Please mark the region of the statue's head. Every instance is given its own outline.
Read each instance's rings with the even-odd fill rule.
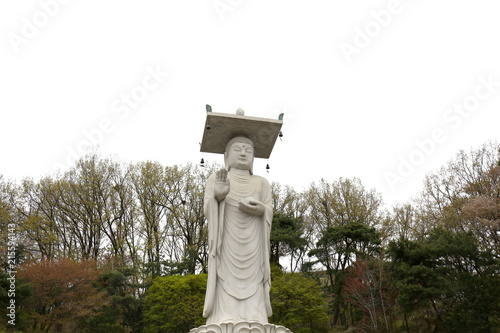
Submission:
[[[224,153],[225,161],[225,166],[228,171],[232,168],[242,170],[248,170],[251,175],[253,174],[254,148],[254,143],[248,138],[242,136],[238,136],[230,140],[226,146],[225,155]]]

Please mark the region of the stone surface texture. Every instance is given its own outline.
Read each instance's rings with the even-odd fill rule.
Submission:
[[[273,316],[270,300],[270,233],[273,215],[272,197],[270,183],[264,178],[253,174],[253,165],[254,157],[269,157],[283,121],[246,117],[241,109],[236,115],[225,115],[208,112],[202,147],[202,151],[224,154],[225,167],[218,170],[207,179],[204,200],[204,213],[207,219],[209,252],[207,289],[203,314],[207,320],[206,325],[191,330],[190,333],[292,333],[288,328],[268,323],[268,317]]]
[[[251,174],[253,163],[253,144],[248,138],[239,137],[228,143],[225,168],[219,170],[208,178],[205,190],[204,210],[208,226],[209,253],[207,290],[203,316],[208,319],[206,324],[247,321],[265,323],[272,314],[269,296],[270,286],[270,269],[269,265],[270,247],[270,235],[273,213],[271,187],[265,178]]]
[[[229,140],[237,136],[243,136],[247,137],[253,141],[255,146],[255,157],[260,158],[269,158],[279,134],[283,121],[271,119],[247,116],[238,114],[232,115],[222,113],[210,112],[207,115],[206,122],[200,149],[203,152],[223,154]]]
[[[259,323],[255,322],[239,322],[237,323],[233,323],[211,324],[202,326],[198,328],[193,329],[188,333],[292,333],[290,330],[282,326],[275,325],[266,323],[266,324]]]

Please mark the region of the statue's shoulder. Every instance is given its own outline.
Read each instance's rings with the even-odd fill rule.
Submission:
[[[270,185],[267,179],[261,176],[255,175],[252,176],[255,181],[260,182],[263,187],[270,187]]]

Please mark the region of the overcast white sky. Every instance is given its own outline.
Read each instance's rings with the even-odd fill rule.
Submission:
[[[442,166],[460,150],[479,146],[489,140],[499,140],[500,106],[500,3],[496,0],[485,1],[432,0],[308,1],[278,0],[128,1],[62,0],[16,1],[0,1],[0,25],[2,40],[0,44],[0,173],[10,179],[37,178],[55,173],[54,166],[66,167],[85,150],[88,140],[98,142],[103,156],[112,155],[124,162],[152,160],[168,165],[198,163],[202,157],[210,162],[222,162],[221,156],[199,152],[205,117],[205,104],[210,104],[214,112],[233,113],[240,107],[250,116],[276,118],[284,112],[283,141],[278,141],[269,161],[270,173],[265,172],[266,160],[255,163],[255,173],[302,190],[314,181],[359,177],[365,186],[381,192],[387,204],[406,201],[420,191],[425,174]]]

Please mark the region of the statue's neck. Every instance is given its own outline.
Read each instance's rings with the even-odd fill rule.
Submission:
[[[232,174],[240,175],[244,176],[248,176],[250,175],[250,171],[248,170],[244,170],[233,168],[231,168],[229,172]]]

